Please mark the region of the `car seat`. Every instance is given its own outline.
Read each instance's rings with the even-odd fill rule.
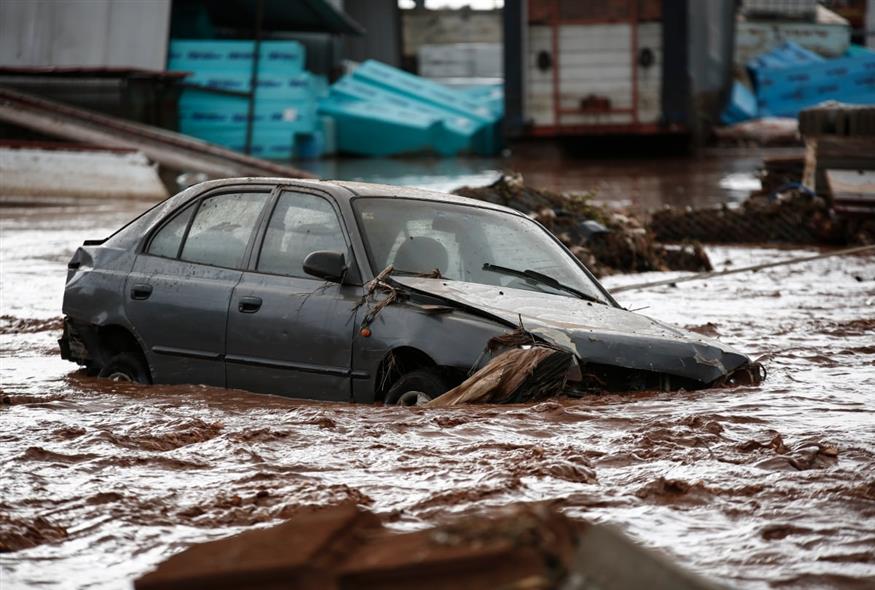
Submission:
[[[393,264],[396,270],[417,273],[427,273],[437,269],[443,273],[447,272],[448,260],[448,254],[446,248],[436,239],[424,237],[411,236],[400,246],[395,255]]]

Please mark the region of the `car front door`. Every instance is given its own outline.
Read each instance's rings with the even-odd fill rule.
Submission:
[[[295,397],[344,401],[351,399],[351,347],[355,324],[355,311],[362,294],[360,285],[331,283],[306,274],[303,269],[304,258],[313,251],[331,251],[344,253],[353,276],[357,275],[348,239],[334,203],[324,196],[300,190],[284,190],[278,194],[269,219],[261,233],[260,246],[252,255],[250,266],[234,290],[229,314],[226,365],[228,386]]]
[[[144,343],[154,382],[159,383],[194,383],[225,386],[224,352],[228,307],[234,287],[242,277],[242,269],[254,242],[255,230],[270,196],[269,188],[261,192],[248,189],[207,195],[173,214],[150,236],[143,250],[137,257],[126,284],[125,303],[128,317]]]

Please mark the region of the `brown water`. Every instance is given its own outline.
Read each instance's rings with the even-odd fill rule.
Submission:
[[[638,156],[618,158],[611,154],[581,158],[567,153],[552,143],[534,143],[516,147],[510,156],[499,158],[338,159],[304,162],[300,165],[321,177],[419,186],[436,190],[449,191],[463,184],[478,186],[494,181],[502,171],[513,170],[523,174],[527,182],[533,186],[556,191],[593,192],[598,200],[649,210],[667,205],[680,206],[706,206],[740,202],[759,186],[754,173],[761,166],[763,155],[787,155],[801,153],[797,148],[711,148],[694,157],[669,153],[646,157]]]
[[[534,500],[554,501],[571,516],[612,523],[698,572],[736,587],[862,588],[875,586],[875,257],[839,258],[649,291],[620,293],[620,303],[666,321],[699,328],[754,356],[767,355],[768,380],[762,387],[727,390],[604,396],[535,405],[427,410],[316,403],[195,386],[124,386],[79,376],[73,365],[59,359],[55,345],[66,261],[83,238],[102,236],[147,204],[58,201],[47,207],[17,206],[7,200],[0,212],[0,383],[5,401],[0,410],[0,544],[16,551],[0,554],[0,588],[125,588],[138,575],[185,546],[286,517],[301,507],[351,498],[404,528],[419,527],[460,510]],[[736,266],[798,254],[793,250],[710,248],[716,267]],[[608,286],[641,281],[643,276],[611,277]]]

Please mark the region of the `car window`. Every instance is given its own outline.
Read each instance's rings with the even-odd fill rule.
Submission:
[[[187,261],[231,268],[239,268],[247,245],[254,229],[260,213],[269,195],[265,193],[244,193],[242,194],[225,194],[207,198],[203,200],[192,223],[182,251],[181,258]]]
[[[370,197],[361,197],[354,200],[353,205],[358,214],[363,237],[368,249],[373,273],[377,274],[391,264],[399,274],[428,274],[438,268],[441,278],[481,284],[541,291],[552,294],[571,296],[568,291],[544,282],[517,276],[526,271],[533,271],[604,302],[606,296],[569,253],[544,229],[530,219],[512,213],[443,201]]]
[[[395,270],[410,273],[427,273],[437,269],[442,275],[455,276],[464,272],[457,239],[454,233],[433,229],[431,216],[430,216],[423,219],[411,219],[406,221],[401,232],[394,239],[385,257],[387,265],[391,264]],[[376,247],[385,249],[388,243]]]
[[[155,233],[150,242],[148,248],[147,253],[152,255],[172,258],[176,258],[179,252],[179,248],[187,225],[194,209],[194,204],[191,204],[165,224],[159,231]]]
[[[269,273],[300,277],[309,277],[303,270],[304,259],[313,251],[333,251],[347,254],[347,247],[337,215],[329,202],[321,197],[302,193],[285,192],[279,198],[268,225],[256,270]]]

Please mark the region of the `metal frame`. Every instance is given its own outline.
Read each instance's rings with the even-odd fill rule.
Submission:
[[[572,126],[578,129],[605,129],[617,127],[639,126],[638,103],[639,102],[637,61],[638,47],[638,0],[632,0],[627,2],[629,7],[628,13],[630,17],[626,20],[610,19],[562,19],[558,10],[553,10],[549,23],[551,30],[551,48],[553,61],[552,74],[554,118],[554,126],[550,127],[538,126],[533,128],[532,135],[556,135],[555,129],[566,128],[561,121],[563,114],[567,115],[596,114],[602,115],[619,114],[632,114],[632,124],[622,124]],[[630,25],[630,65],[632,88],[632,108],[610,108],[606,110],[590,111],[562,108],[561,103],[560,60],[559,34],[561,25],[589,25],[619,23],[626,22]],[[546,129],[553,130],[548,133],[538,131]],[[648,133],[642,129],[640,132]]]

